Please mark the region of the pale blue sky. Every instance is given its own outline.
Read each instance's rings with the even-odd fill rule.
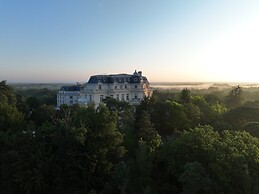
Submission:
[[[259,82],[259,1],[254,0],[119,0],[0,0],[0,80],[6,80],[10,82],[66,82],[87,81],[91,74],[131,73],[135,70],[142,70],[144,75],[148,77],[150,81],[166,81],[170,82],[195,81]]]

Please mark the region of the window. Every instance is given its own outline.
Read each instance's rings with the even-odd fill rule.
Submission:
[[[102,87],[99,83],[98,88],[100,91],[102,88]]]
[[[104,97],[103,95],[100,95],[100,101],[102,101]]]
[[[116,100],[119,100],[119,94],[116,94]]]
[[[129,94],[126,94],[126,99],[128,102],[129,98]]]
[[[135,90],[137,87],[137,85],[135,85]]]
[[[92,101],[92,95],[89,95],[89,101]]]
[[[117,85],[115,85],[115,89],[117,89]]]
[[[123,89],[123,87],[124,86],[120,85],[120,89]]]
[[[137,94],[135,94],[135,99],[137,99]]]
[[[125,89],[127,89],[127,85],[125,83]]]
[[[124,94],[121,94],[121,100],[125,101],[123,100],[125,100]]]
[[[73,99],[73,96],[70,96],[70,99]]]

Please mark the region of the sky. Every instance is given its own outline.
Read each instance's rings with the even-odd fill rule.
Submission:
[[[46,83],[73,82],[87,82],[90,76],[98,74],[127,73],[131,74],[136,70],[141,70],[146,77],[152,82],[248,82],[259,83],[259,0],[253,0],[36,0],[0,0],[0,80],[6,80],[10,82],[42,82]]]

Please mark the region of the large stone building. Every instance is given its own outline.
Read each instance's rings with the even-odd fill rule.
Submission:
[[[141,71],[138,72],[136,71],[132,74],[121,74],[101,75],[97,75],[91,76],[89,80],[86,84],[82,85],[70,86],[64,86],[58,91],[57,98],[57,105],[58,107],[63,104],[71,105],[74,104],[83,104],[81,105],[95,104],[97,107],[101,101],[108,97],[114,98],[121,101],[125,101],[131,104],[139,104],[141,100],[145,97],[149,97],[153,94],[149,83],[146,77],[142,75]]]
[[[61,107],[59,106],[63,104],[70,105],[71,105],[79,103],[79,98],[80,100],[84,87],[81,85],[78,84],[74,86],[62,86],[60,90],[58,91],[57,96],[57,107]]]

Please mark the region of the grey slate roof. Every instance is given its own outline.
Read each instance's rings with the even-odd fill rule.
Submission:
[[[60,91],[79,91],[83,89],[83,86],[79,85],[75,85],[71,86],[62,86],[60,89]]]
[[[91,76],[88,82],[89,83],[116,83],[114,82],[121,83],[140,83],[141,80],[148,82],[147,78],[144,76],[135,75],[125,74],[112,74],[110,75],[97,75]]]

